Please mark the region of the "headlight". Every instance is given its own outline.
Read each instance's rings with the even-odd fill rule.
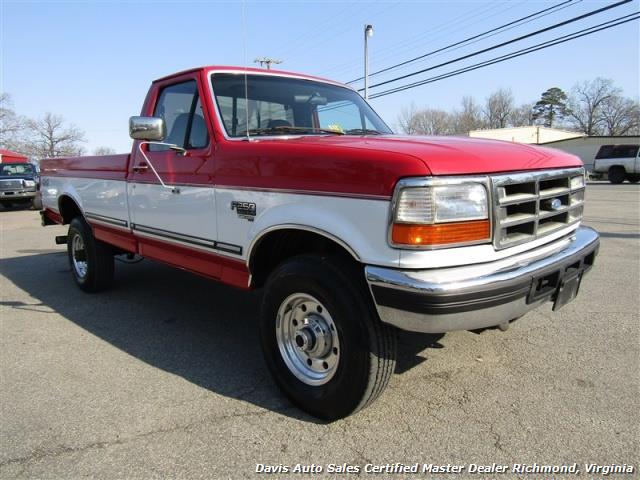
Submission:
[[[32,180],[24,180],[24,186],[27,187],[32,187],[36,186],[36,182]]]
[[[581,176],[575,176],[570,179],[570,186],[571,190],[574,190],[582,188],[585,186],[585,179],[583,175],[579,175]]]
[[[391,230],[391,243],[395,246],[409,246],[413,247],[476,243],[490,241],[490,228],[488,216],[488,199],[486,187],[481,183],[454,181],[456,183],[412,186],[400,184],[396,192],[396,203]]]

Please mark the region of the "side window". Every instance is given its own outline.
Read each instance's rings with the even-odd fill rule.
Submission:
[[[638,145],[620,145],[613,148],[613,158],[632,158],[636,156],[638,149]]]
[[[595,158],[598,159],[604,159],[611,158],[613,150],[613,146],[611,145],[604,145],[602,146],[601,146]]]
[[[167,131],[167,135],[164,142],[175,144],[186,149],[195,148],[202,148],[206,146],[209,140],[208,133],[197,88],[196,82],[193,80],[168,86],[163,89],[157,101],[153,115],[164,119]],[[169,147],[158,145],[149,145],[149,151],[166,151]]]

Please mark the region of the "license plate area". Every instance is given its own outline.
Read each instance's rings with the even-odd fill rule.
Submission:
[[[553,311],[557,310],[571,301],[577,296],[582,276],[586,266],[583,262],[578,261],[561,270],[546,273],[540,276],[534,277],[527,300],[527,304],[547,298],[553,301]]]
[[[553,307],[554,312],[573,300],[578,294],[583,272],[580,270],[567,272],[558,287],[555,297]]]
[[[534,277],[530,291],[527,299],[527,303],[532,303],[546,297],[550,297],[556,293],[561,282],[561,271],[554,271],[540,276]]]

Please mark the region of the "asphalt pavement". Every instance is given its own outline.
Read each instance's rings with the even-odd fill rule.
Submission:
[[[585,223],[599,230],[603,239],[595,268],[582,284],[578,299],[553,314],[550,304],[525,316],[507,331],[457,332],[444,335],[400,334],[398,367],[385,394],[369,408],[340,422],[322,423],[292,407],[273,383],[263,363],[256,327],[261,292],[244,293],[148,260],[134,265],[116,263],[116,288],[100,294],[86,295],[73,285],[64,247],[55,245],[54,236],[65,234],[65,227],[40,227],[37,212],[24,210],[0,211],[0,478],[257,478],[256,464],[293,467],[297,464],[320,466],[327,477],[329,464],[360,466],[392,463],[477,464],[578,464],[585,478],[584,463],[640,465],[639,445],[640,431],[640,185],[595,183],[588,186]],[[280,479],[294,474],[272,474]],[[473,478],[500,477],[475,474]]]

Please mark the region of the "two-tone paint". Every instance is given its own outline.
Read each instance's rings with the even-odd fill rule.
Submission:
[[[404,250],[392,247],[387,240],[392,194],[399,179],[414,177],[457,175],[487,176],[493,173],[536,170],[581,166],[577,158],[557,151],[495,141],[459,138],[404,137],[392,135],[370,136],[314,136],[300,135],[274,138],[232,139],[226,136],[213,99],[210,77],[219,72],[243,74],[245,70],[232,67],[204,67],[175,74],[153,82],[140,114],[151,117],[158,95],[164,87],[189,80],[196,80],[210,139],[208,146],[182,154],[172,151],[144,151],[165,183],[178,189],[164,189],[150,169],[138,168],[146,163],[135,140],[131,154],[46,160],[42,162],[43,202],[47,219],[59,223],[64,222],[64,206],[72,202],[92,227],[95,237],[126,251],[137,253],[242,288],[251,288],[250,258],[264,237],[279,229],[295,229],[313,232],[335,241],[361,263],[374,266],[401,268],[432,268],[480,263],[508,257],[565,236],[577,225],[527,244],[496,251],[490,243],[435,251]],[[245,69],[252,74],[293,76],[314,81],[326,80],[283,72]],[[255,218],[242,215],[233,204],[250,203],[255,205]]]

